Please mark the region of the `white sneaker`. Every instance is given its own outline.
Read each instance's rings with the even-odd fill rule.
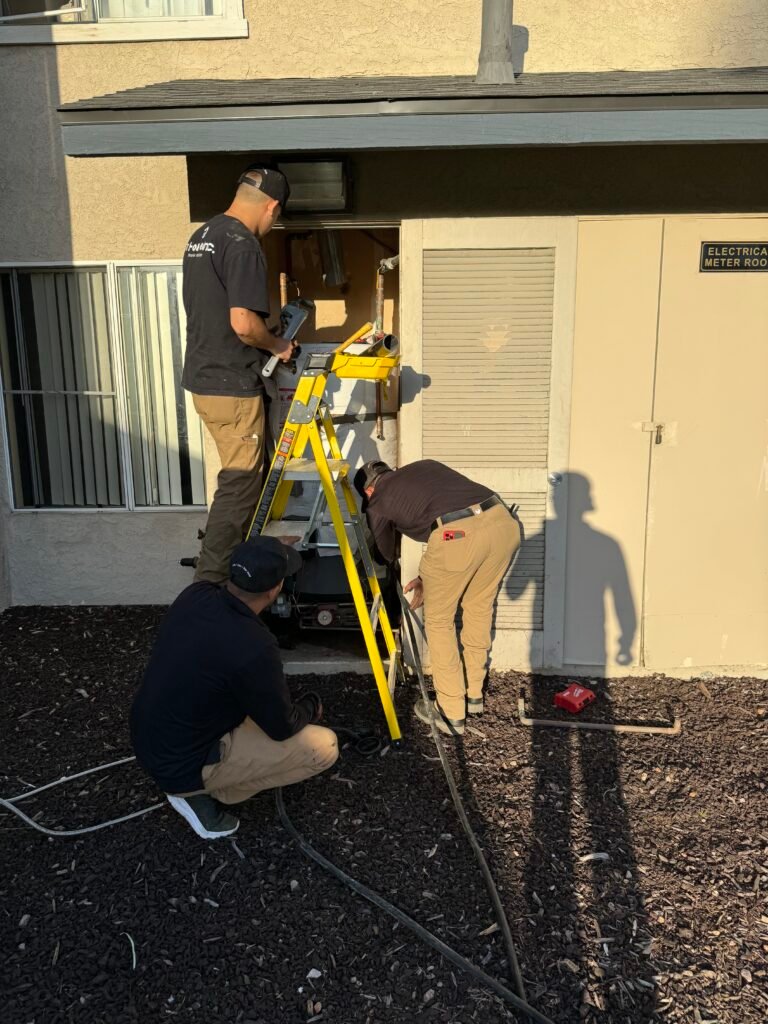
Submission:
[[[172,807],[181,814],[201,838],[210,840],[228,836],[237,831],[240,823],[238,818],[227,812],[222,804],[207,793],[184,797],[167,794],[167,798]]]

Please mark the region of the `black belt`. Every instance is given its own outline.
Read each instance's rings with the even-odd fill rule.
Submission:
[[[430,529],[431,532],[445,524],[472,517],[479,514],[477,510],[481,512],[485,511],[497,505],[505,506],[503,501],[496,495],[492,496],[480,503],[457,511],[446,513],[432,523]]]

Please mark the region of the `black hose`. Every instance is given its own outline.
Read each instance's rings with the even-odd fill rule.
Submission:
[[[333,731],[340,737],[348,737],[352,744],[354,750],[362,756],[371,756],[379,752],[383,745],[381,739],[373,730],[357,731],[344,727],[332,725],[326,726]]]
[[[456,811],[478,862],[493,905],[506,947],[508,960],[518,993],[514,993],[472,963],[383,897],[344,872],[310,845],[293,824],[287,814],[281,788],[276,789],[276,803],[281,822],[304,853],[358,894],[389,914],[460,969],[484,984],[529,1019],[542,1024],[554,1024],[551,1020],[527,1003],[522,976],[510,927],[492,875],[465,811],[453,774],[438,733],[432,721],[431,729]],[[428,696],[422,668],[415,641],[413,620],[424,634],[423,626],[413,613],[398,583],[398,592],[407,628],[408,642],[416,669],[423,698],[428,703]],[[341,737],[349,737],[356,751],[365,757],[380,751],[382,744],[378,736],[371,731],[359,732],[341,726],[329,726]]]
[[[488,866],[485,856],[469,821],[441,740],[435,724],[431,721],[431,729],[451,795],[454,806],[465,833],[472,848],[487,888],[504,941],[515,988],[521,1000],[526,1001],[524,984],[511,929],[492,874]],[[425,706],[430,706],[427,690],[420,658],[418,654],[413,626],[414,619],[423,632],[423,627],[412,611],[398,582],[397,587],[403,611],[403,621],[407,626],[407,637]]]
[[[286,813],[281,787],[275,790],[277,807],[281,822],[289,834],[305,854],[358,894],[390,915],[461,970],[469,974],[489,988],[508,1003],[539,1024],[554,1024],[551,1020],[530,1006],[526,1002],[495,979],[473,964],[390,902],[340,869],[308,843],[295,827]]]

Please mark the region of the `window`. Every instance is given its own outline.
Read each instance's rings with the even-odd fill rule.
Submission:
[[[0,270],[0,366],[14,507],[18,509],[65,508],[153,508],[205,505],[202,427],[180,383],[184,326],[179,265]]]
[[[131,469],[134,498],[136,506],[205,504],[205,487],[202,430],[189,393],[180,385],[185,329],[184,309],[181,300],[181,268],[117,268],[121,330],[124,345]]]
[[[195,38],[233,38],[248,36],[248,27],[243,15],[243,0],[0,0],[0,44],[95,42]]]
[[[21,20],[28,25],[63,23],[101,22],[118,20],[129,21],[147,18],[181,18],[221,16],[223,12],[223,0],[67,0],[0,0],[0,14],[5,17]]]

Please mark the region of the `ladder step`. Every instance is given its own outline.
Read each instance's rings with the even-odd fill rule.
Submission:
[[[398,658],[397,652],[391,652],[387,676],[387,683],[389,691],[391,697],[393,697],[397,678]]]
[[[377,621],[382,600],[382,596],[379,592],[376,596],[373,602],[370,612],[370,619],[371,625],[375,632],[377,626]]]
[[[320,476],[316,461],[312,459],[291,459],[287,464],[283,472],[283,478],[290,480],[319,480]],[[326,461],[333,477],[346,476],[350,468],[348,461],[331,459]]]
[[[304,537],[308,527],[310,525],[308,520],[270,520],[264,528],[263,535],[275,537],[292,536]]]

